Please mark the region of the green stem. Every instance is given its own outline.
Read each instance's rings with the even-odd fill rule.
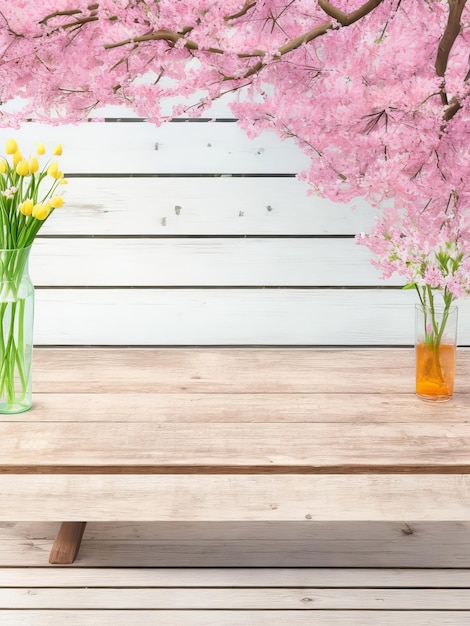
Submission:
[[[430,346],[434,354],[437,372],[441,381],[445,383],[445,375],[440,355],[440,347],[442,339],[448,320],[451,304],[453,299],[451,294],[444,292],[444,307],[441,319],[439,323],[436,313],[434,297],[431,286],[427,285],[423,289],[423,299],[420,294],[420,300],[422,304],[426,302],[426,297],[429,301],[429,306],[423,306],[425,342]],[[431,325],[432,329],[430,332],[428,321]]]
[[[1,412],[18,410],[18,406],[26,402],[30,377],[30,340],[29,335],[25,335],[25,320],[28,309],[27,299],[30,292],[24,285],[23,279],[26,269],[26,277],[28,281],[27,272],[27,264],[29,249],[5,250],[0,252],[0,394],[2,407]]]

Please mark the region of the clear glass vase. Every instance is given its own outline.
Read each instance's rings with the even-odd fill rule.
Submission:
[[[0,413],[18,413],[28,410],[32,404],[32,358],[33,336],[34,298],[34,288],[30,278],[28,264],[31,247],[17,249],[0,249]]]
[[[456,306],[451,306],[446,308],[430,307],[424,307],[416,304],[415,350],[416,358],[416,393],[423,400],[443,402],[449,400],[453,396],[455,376],[458,310]]]

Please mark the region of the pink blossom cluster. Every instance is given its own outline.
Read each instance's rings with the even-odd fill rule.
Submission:
[[[205,112],[213,100],[231,92],[239,94],[232,110],[250,137],[270,128],[285,138],[293,138],[311,158],[309,169],[299,174],[317,193],[338,202],[363,197],[377,207],[393,198],[399,217],[391,239],[401,260],[412,252],[431,255],[449,242],[460,251],[469,224],[463,221],[444,237],[439,225],[445,221],[449,198],[458,198],[458,215],[465,215],[470,207],[470,82],[469,61],[470,39],[470,4],[465,0],[230,0],[216,3],[211,0],[41,0],[9,0],[0,11],[0,126],[14,126],[27,118],[52,123],[77,122],[92,115],[94,109],[106,104],[124,104],[157,125],[172,115],[195,116]],[[386,211],[366,243],[391,262],[387,240],[379,246],[379,235],[393,225],[391,211]],[[406,261],[393,260],[396,271],[415,277]],[[162,102],[175,102],[170,116],[162,114]],[[437,278],[430,264],[426,276],[438,285],[445,277]],[[8,103],[19,98],[22,104],[20,110],[9,110]]]
[[[452,196],[444,211],[430,206],[414,211],[391,207],[384,210],[370,233],[358,235],[357,243],[366,245],[374,255],[372,263],[382,271],[382,277],[387,278],[397,272],[409,285],[413,285],[422,290],[427,286],[444,294],[450,294],[453,300],[470,294],[470,230],[469,226],[470,214],[462,207],[457,196]]]

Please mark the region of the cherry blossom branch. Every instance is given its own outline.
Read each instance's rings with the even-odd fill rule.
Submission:
[[[83,12],[77,8],[76,10],[58,11],[50,14],[43,18],[39,23],[42,24],[46,25],[49,20],[54,18],[57,17],[66,17],[75,15],[80,14]]]
[[[57,11],[50,14],[43,18],[39,23],[45,25],[51,19],[58,17],[63,17],[76,15],[82,13],[81,9],[72,10]],[[95,3],[87,6],[87,10],[94,12],[99,8],[99,3]],[[98,19],[97,15],[95,19]],[[65,28],[68,25],[64,25]]]
[[[462,107],[462,106],[461,102],[457,99],[454,98],[449,105],[446,110],[443,117],[444,121],[446,122],[452,119],[456,114]]]
[[[361,19],[371,12],[384,1],[382,0],[369,0],[356,10],[348,14],[342,11],[333,5],[327,0],[318,0],[319,7],[330,17],[334,19],[342,25],[340,26],[348,26]]]
[[[334,7],[328,0],[318,0],[320,6],[328,16],[332,17],[343,26],[348,26],[363,18],[381,4],[385,0],[369,0],[356,10],[347,14]],[[282,56],[297,49],[303,45],[325,34],[330,30],[337,28],[332,21],[323,23],[291,40],[282,46],[278,48],[278,55]],[[165,29],[160,30],[140,36],[105,45],[105,49],[110,49],[126,45],[146,42],[154,40],[164,40],[173,45],[184,38],[184,34],[179,33]],[[222,49],[216,48],[200,49],[197,43],[191,40],[185,40],[184,47],[189,50],[208,52],[219,54],[225,54]],[[260,60],[244,74],[242,78],[248,78],[260,72],[267,65]],[[256,50],[250,53],[242,53],[238,55],[239,58],[266,57],[266,51]],[[246,2],[242,15],[250,8],[254,6],[257,2]],[[225,76],[224,81],[236,79],[232,76]]]
[[[248,11],[256,6],[256,0],[252,0],[254,1],[247,1],[242,9],[236,13],[229,16],[224,16],[224,21],[228,21],[231,20],[236,19],[245,15],[249,12]]]
[[[124,46],[130,44],[137,44],[152,41],[163,40],[172,46],[176,45],[179,40],[184,39],[185,40],[184,47],[189,50],[200,50],[204,52],[210,52],[220,54],[224,54],[223,49],[213,48],[205,48],[201,50],[196,42],[185,39],[185,38],[185,34],[165,29],[159,29],[159,30],[148,33],[147,34],[131,38],[110,44],[105,44],[104,49],[111,49]],[[188,33],[188,28],[184,30]]]
[[[165,41],[173,48],[179,41],[184,40],[183,47],[190,51],[209,52],[215,54],[225,54],[223,49],[212,47],[202,49],[196,42],[186,38],[192,27],[187,27],[178,32],[167,29],[161,29],[135,37],[104,45],[107,50],[132,44],[133,45],[154,41]],[[385,0],[367,0],[362,6],[348,14],[343,12],[326,0],[318,0],[318,4],[327,15],[335,20],[342,26],[348,26],[361,19],[380,5]],[[289,41],[278,49],[278,56],[283,56],[293,51],[337,27],[332,21],[327,21]],[[265,67],[266,63],[261,60],[268,55],[264,50],[256,50],[250,53],[238,54],[239,59],[257,57],[261,59],[244,74],[242,78],[248,78],[258,73]],[[94,3],[87,6],[91,14],[62,25],[61,28],[76,28],[99,19],[96,12],[100,4]],[[48,15],[41,20],[40,24],[47,24],[52,18],[80,15],[81,11],[72,9],[64,11],[57,11]],[[246,0],[242,8],[237,12],[224,18],[226,22],[240,17],[256,6],[256,0]],[[236,77],[226,76],[224,80],[232,80]]]
[[[435,65],[437,75],[444,78],[447,67],[449,55],[454,43],[460,32],[461,26],[460,20],[467,0],[448,0],[449,8],[449,12],[447,24],[439,44]],[[445,81],[443,79],[440,92],[442,105],[448,105],[448,100],[445,88]],[[458,107],[453,114],[457,113]]]

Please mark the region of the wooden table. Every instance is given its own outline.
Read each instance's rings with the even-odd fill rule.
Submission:
[[[412,349],[83,349],[42,349],[35,349],[33,410],[22,414],[0,416],[0,521],[38,520],[63,522],[51,554],[51,562],[73,562],[87,521],[147,521],[151,520],[236,521],[439,521],[469,520],[470,512],[470,349],[459,348],[455,397],[445,404],[424,403],[414,395],[414,360]]]

